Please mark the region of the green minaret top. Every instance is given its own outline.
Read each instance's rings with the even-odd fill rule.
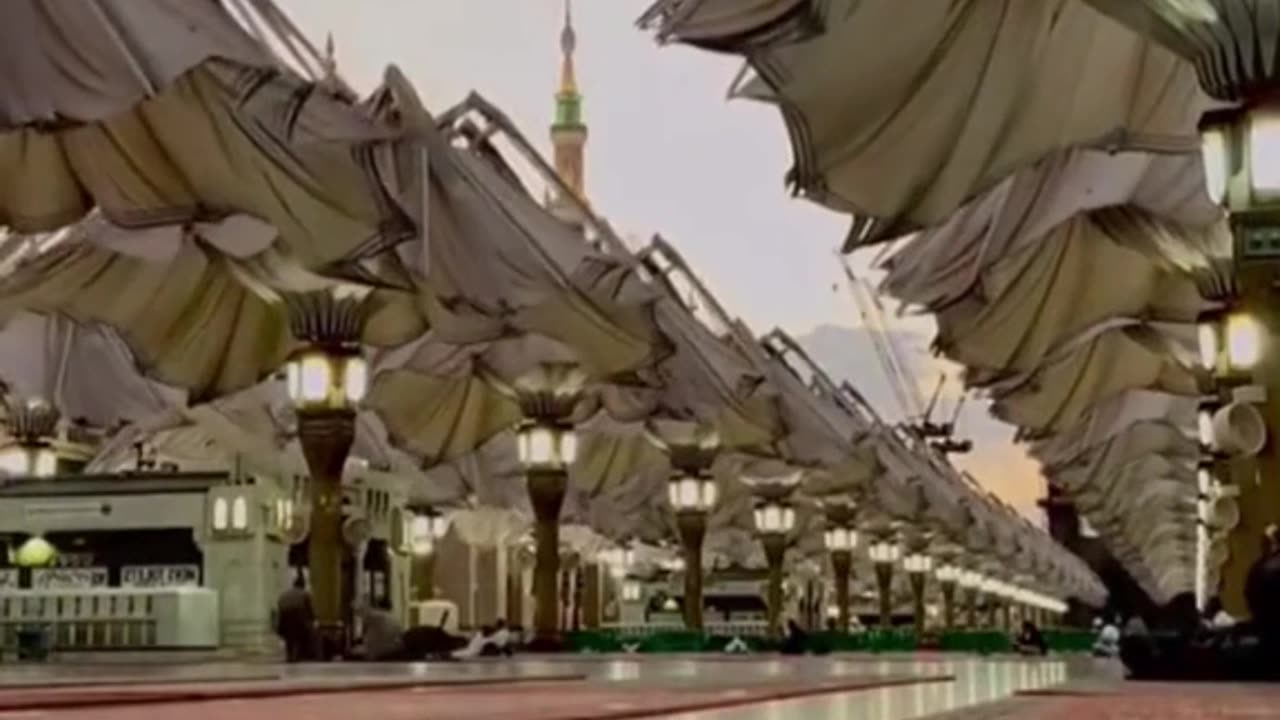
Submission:
[[[556,97],[556,114],[553,129],[579,129],[583,128],[582,113],[582,98],[577,86],[574,62],[574,52],[576,48],[576,35],[572,22],[571,0],[565,0],[564,26],[561,33],[562,62],[560,84]]]

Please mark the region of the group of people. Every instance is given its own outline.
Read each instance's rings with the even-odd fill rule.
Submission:
[[[1265,533],[1263,551],[1247,575],[1244,594],[1250,617],[1247,621],[1235,622],[1214,603],[1202,614],[1196,611],[1193,598],[1183,597],[1171,605],[1172,611],[1151,629],[1141,618],[1130,619],[1119,640],[1119,654],[1132,676],[1138,679],[1181,680],[1280,680],[1280,531],[1272,525]]]
[[[426,660],[448,660],[511,655],[514,649],[512,632],[501,618],[493,626],[486,626],[469,639],[452,635],[443,628],[444,621],[438,626],[420,626],[406,629],[397,617],[386,607],[365,604],[357,610],[364,638],[353,654],[355,658],[376,662],[412,662]],[[302,577],[298,577],[292,586],[281,595],[277,603],[276,630],[285,645],[286,660],[291,663],[330,659],[334,649],[323,647],[322,639],[317,632],[312,598]]]

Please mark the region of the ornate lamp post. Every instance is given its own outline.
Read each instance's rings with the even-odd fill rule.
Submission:
[[[55,435],[60,416],[57,410],[43,400],[34,398],[22,403],[12,403],[9,408],[9,431],[15,437],[15,442],[0,449],[0,471],[9,477],[46,478],[56,475],[58,468],[58,456],[48,440]]]
[[[518,446],[520,459],[525,468],[529,494],[535,515],[535,561],[534,580],[535,608],[534,627],[535,641],[546,647],[558,644],[559,634],[558,608],[560,599],[557,578],[560,564],[559,547],[559,520],[567,485],[567,468],[576,459],[577,441],[573,427],[560,423],[526,421],[518,430]]]
[[[425,505],[411,508],[408,533],[411,551],[414,559],[413,578],[414,598],[419,602],[431,600],[434,594],[434,571],[435,549],[438,542],[447,533],[449,525],[448,519],[431,506]]]
[[[540,367],[519,382],[516,391],[525,418],[517,428],[518,455],[526,474],[527,488],[535,517],[535,554],[534,587],[535,603],[533,648],[545,650],[559,648],[559,521],[568,480],[568,469],[577,457],[577,437],[569,419],[581,396],[583,376],[573,365],[547,365]]]
[[[718,487],[708,469],[693,475],[677,470],[668,483],[668,498],[674,512],[683,554],[684,576],[684,618],[687,629],[699,631],[703,629],[703,578],[702,557],[708,517],[718,498]]]
[[[343,652],[348,642],[345,621],[343,567],[344,552],[342,501],[342,472],[353,441],[356,409],[368,389],[368,368],[358,346],[365,313],[361,298],[328,291],[320,291],[288,297],[292,333],[305,346],[286,362],[287,390],[296,412],[298,436],[311,477],[310,495],[312,504],[308,545],[310,578],[317,625],[326,657]]]
[[[925,628],[925,597],[927,578],[933,567],[933,558],[921,552],[914,552],[904,557],[903,566],[907,573],[913,596],[913,609],[914,627],[917,638],[923,635]]]
[[[681,545],[684,580],[684,621],[687,629],[700,631],[703,627],[703,579],[702,552],[709,516],[718,499],[718,487],[711,472],[720,448],[719,436],[715,429],[703,423],[663,419],[651,421],[649,428],[649,439],[667,454],[671,469],[668,484],[668,501],[675,515],[677,531]]]
[[[881,628],[886,630],[891,627],[893,606],[892,591],[893,570],[895,565],[901,557],[901,546],[891,538],[883,538],[872,544],[869,549],[869,556],[874,566],[879,596],[880,624]]]
[[[961,567],[951,564],[944,564],[935,571],[943,601],[943,615],[944,629],[949,631],[955,629],[955,599],[956,589],[960,578],[964,572]]]
[[[858,532],[852,527],[853,515],[851,506],[842,504],[827,507],[827,517],[828,527],[824,536],[825,546],[830,553],[836,589],[836,599],[838,627],[842,632],[848,632],[850,621],[850,608],[849,587],[852,565],[852,554],[858,543]]]
[[[757,490],[763,495],[754,512],[755,526],[763,547],[768,567],[767,605],[770,636],[780,637],[783,597],[783,561],[789,536],[795,525],[795,511],[785,499],[792,488],[787,487],[770,492],[765,489]]]

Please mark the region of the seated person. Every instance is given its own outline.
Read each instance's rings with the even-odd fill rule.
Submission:
[[[1271,653],[1280,650],[1280,532],[1274,524],[1266,528],[1263,541],[1263,551],[1260,557],[1249,570],[1245,586],[1245,597],[1251,616],[1251,624],[1262,641],[1269,646]]]
[[[1119,654],[1120,634],[1119,628],[1112,621],[1108,620],[1103,623],[1095,641],[1092,652],[1095,657],[1115,657]]]
[[[1014,647],[1016,652],[1026,655],[1048,655],[1048,644],[1039,630],[1031,621],[1024,621],[1020,633],[1015,641]]]
[[[363,627],[363,650],[364,658],[371,661],[395,661],[405,659],[404,629],[398,619],[384,607],[362,606],[358,611]]]
[[[506,624],[504,619],[499,618],[495,624],[493,634],[489,637],[489,641],[482,652],[483,655],[496,656],[511,656],[513,653],[511,633]]]

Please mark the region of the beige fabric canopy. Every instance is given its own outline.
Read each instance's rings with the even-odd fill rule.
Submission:
[[[265,220],[277,229],[282,248],[308,269],[323,269],[411,237],[414,225],[390,204],[380,188],[370,181],[372,166],[360,146],[392,137],[390,132],[369,120],[358,108],[312,88],[300,79],[267,67],[237,64],[215,59],[176,79],[167,91],[120,114],[55,132],[24,127],[0,134],[0,172],[25,181],[0,188],[0,222],[23,232],[52,231],[75,221],[96,206],[115,224],[133,228],[219,218],[230,213],[243,212]]]
[[[1270,3],[1253,0],[1188,0],[1181,2],[1162,0],[1084,0],[1091,5],[1144,35],[1153,38],[1194,64],[1204,86],[1218,98],[1238,100],[1251,88],[1257,87],[1274,76],[1278,51],[1275,43],[1265,40],[1280,35],[1280,18]]]
[[[187,71],[214,57],[252,65],[271,65],[274,59],[234,21],[219,2],[190,2],[183,0],[91,0],[71,4],[41,0],[13,0],[0,7],[0,82],[0,128],[11,129],[27,126],[58,126],[75,123],[92,123],[126,111],[139,102],[161,93]]]
[[[760,2],[750,7],[692,0],[660,3],[645,19],[662,37],[743,55],[754,73],[735,87],[736,94],[779,105],[797,157],[793,178],[801,193],[855,218],[847,248],[925,231],[904,239],[887,262],[886,291],[939,317],[938,350],[966,366],[966,380],[991,392],[995,414],[1020,426],[1050,468],[1079,459],[1143,418],[1170,423],[1174,437],[1190,430],[1187,405],[1198,392],[1190,371],[1189,324],[1231,288],[1223,262],[1230,252],[1230,236],[1204,192],[1195,122],[1209,103],[1196,81],[1214,75],[1205,63],[1233,55],[1209,51],[1227,41],[1212,35],[1216,24],[1270,22],[1242,0],[1208,0],[1171,9],[1161,2],[1091,2],[1175,50],[1174,54],[1078,0],[963,2],[922,8],[892,1],[815,3]],[[1154,497],[1170,509],[1164,524],[1113,525],[1131,568],[1160,599],[1189,588],[1189,565],[1153,572],[1140,552],[1186,519],[1170,485],[1154,485]],[[1087,494],[1108,486],[1129,493],[1104,473],[1087,477],[1077,491]],[[1160,457],[1175,457],[1187,447],[1173,440]],[[1150,562],[1184,558],[1182,548]],[[1187,20],[1191,7],[1216,11]],[[1196,58],[1195,69],[1178,56]]]
[[[1058,149],[1078,146],[1163,151],[1195,149],[1199,143],[1187,135],[1205,104],[1193,72],[1170,53],[1101,16],[1077,0],[1011,0],[933,4],[924,8],[894,0],[834,0],[807,4],[821,15],[821,32],[808,39],[740,49],[725,35],[725,49],[746,52],[758,78],[739,88],[738,94],[777,104],[787,124],[796,160],[792,179],[800,192],[829,207],[856,215],[848,247],[878,241],[941,222],[965,202],[996,185],[1004,177]],[[694,21],[694,17],[677,17],[662,32],[682,41],[681,28]],[[706,43],[705,30],[690,39]],[[701,4],[708,12],[718,4]]]

